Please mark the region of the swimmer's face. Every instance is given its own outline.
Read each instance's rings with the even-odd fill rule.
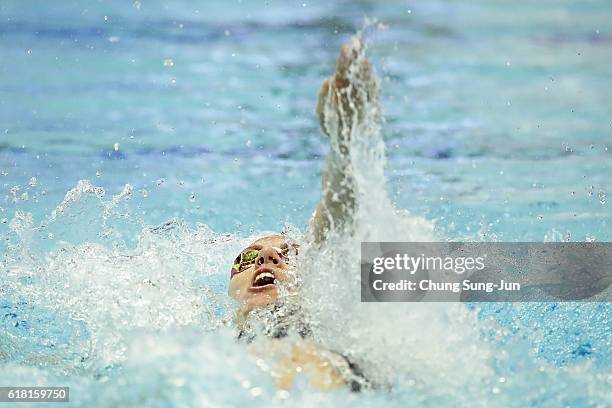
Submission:
[[[242,312],[249,312],[254,309],[265,307],[277,301],[278,297],[278,283],[289,281],[288,270],[288,256],[295,256],[295,248],[288,245],[284,237],[275,235],[258,239],[242,251],[234,260],[230,279],[229,294],[239,303]]]

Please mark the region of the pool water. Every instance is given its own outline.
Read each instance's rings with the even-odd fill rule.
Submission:
[[[412,214],[407,222],[398,224],[395,213],[373,218],[368,237],[383,240],[610,241],[612,213],[608,197],[612,188],[612,37],[612,6],[605,1],[526,1],[510,6],[500,2],[380,2],[240,1],[222,2],[160,1],[38,2],[25,8],[20,1],[4,0],[0,5],[0,207],[0,385],[69,385],[74,406],[237,406],[242,404],[282,406],[607,406],[612,400],[611,310],[608,303],[445,304],[359,305],[350,272],[330,272],[329,258],[312,263],[306,293],[323,322],[317,335],[329,347],[351,351],[391,389],[360,394],[311,392],[302,383],[288,393],[278,392],[262,366],[235,337],[229,322],[234,305],[226,294],[229,265],[237,252],[254,238],[281,229],[300,236],[320,198],[321,167],[329,146],[318,130],[313,108],[321,81],[332,72],[339,46],[364,26],[364,17],[378,19],[384,27],[367,31],[369,57],[381,79],[386,151],[386,192],[395,206]],[[363,199],[370,209],[381,205],[382,179]],[[338,252],[350,257],[362,236],[353,237]]]

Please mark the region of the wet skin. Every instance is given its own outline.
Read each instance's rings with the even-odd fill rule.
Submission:
[[[290,280],[288,273],[287,257],[283,255],[284,249],[289,248],[283,236],[267,236],[257,240],[243,250],[241,254],[247,253],[252,250],[259,251],[251,266],[241,271],[234,272],[230,282],[229,294],[239,303],[238,320],[243,322],[252,310],[265,307],[276,302],[279,296],[277,284]],[[266,357],[272,354],[278,357],[278,363],[270,371],[276,386],[282,389],[291,389],[297,376],[302,373],[308,377],[313,388],[322,391],[333,390],[345,386],[345,381],[334,363],[339,358],[321,349],[313,341],[301,340],[294,344],[271,338],[264,346],[251,345],[251,350],[254,354]],[[296,255],[293,251],[289,253]]]
[[[366,59],[358,59],[363,46],[360,35],[341,47],[334,75],[324,81],[320,89],[316,111],[322,132],[331,139],[332,148],[323,169],[321,200],[311,220],[310,228],[315,245],[322,243],[330,230],[349,224],[354,210],[354,181],[351,176],[349,154],[352,131],[365,117],[365,106],[378,108],[378,87],[370,66]],[[242,251],[234,263],[240,265],[232,271],[228,293],[239,304],[235,322],[241,327],[247,320],[250,312],[276,303],[279,298],[278,284],[289,283],[290,277],[286,256],[288,245],[283,236],[273,235],[258,239]],[[347,365],[338,355],[325,350],[311,341],[303,340],[288,344],[282,340],[272,339],[262,350],[252,352],[263,356],[276,355],[279,359],[277,367],[271,371],[278,388],[290,389],[298,373],[305,373],[309,377],[311,386],[319,390],[334,390],[347,384],[339,369],[341,364]],[[289,257],[296,254],[289,251]]]
[[[250,250],[255,250],[259,252],[253,263],[248,268],[233,275],[230,281],[229,294],[238,302],[241,314],[247,314],[254,309],[265,307],[276,302],[278,298],[278,289],[277,284],[289,281],[287,259],[277,250],[289,248],[285,238],[277,235],[263,237],[255,241],[240,253],[246,253]],[[273,280],[268,276],[273,275]]]

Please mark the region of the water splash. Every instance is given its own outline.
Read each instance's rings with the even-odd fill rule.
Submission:
[[[560,370],[538,360],[526,341],[510,340],[510,333],[502,331],[496,322],[479,320],[477,311],[459,304],[374,304],[360,303],[360,243],[364,241],[410,241],[423,242],[436,240],[431,222],[395,208],[386,193],[384,171],[384,146],[380,125],[380,113],[377,100],[366,96],[372,86],[378,87],[378,78],[372,82],[358,75],[365,60],[365,46],[357,45],[359,54],[349,69],[351,83],[354,88],[348,94],[358,96],[347,105],[355,106],[369,100],[359,116],[350,110],[335,112],[329,100],[325,106],[326,128],[332,137],[332,149],[338,150],[342,142],[348,140],[350,166],[357,188],[353,227],[331,235],[321,248],[310,248],[299,269],[304,271],[303,291],[305,307],[314,318],[314,331],[316,339],[330,349],[342,351],[360,364],[374,381],[425,405],[452,404],[469,406],[512,405],[523,406],[527,401],[536,402],[545,395],[559,402],[574,401],[605,401],[607,394],[604,390],[609,379],[604,373],[592,372],[589,365]],[[591,385],[587,394],[578,387],[553,394],[539,389],[534,393],[530,386],[560,379],[564,383],[578,379]],[[359,45],[363,40],[359,33],[352,41]],[[333,138],[334,132],[339,135],[339,141]],[[537,374],[529,375],[530,370],[536,370]],[[532,393],[520,393],[531,389]]]
[[[131,186],[107,200],[104,189],[81,180],[47,218],[39,223],[28,212],[17,212],[10,223],[9,241],[0,272],[0,378],[9,378],[17,384],[71,385],[74,406],[117,405],[178,405],[231,406],[240,404],[286,406],[288,398],[293,405],[364,406],[513,406],[546,405],[605,406],[612,396],[608,364],[580,360],[559,369],[554,358],[544,359],[540,349],[551,345],[541,328],[549,320],[559,319],[561,326],[574,327],[588,316],[605,316],[592,322],[597,327],[609,327],[609,313],[568,305],[545,314],[540,304],[521,307],[521,318],[511,322],[489,319],[476,309],[457,304],[360,304],[359,243],[366,240],[426,241],[435,239],[432,223],[394,208],[384,186],[384,150],[377,107],[372,105],[352,129],[350,161],[358,190],[354,229],[331,235],[322,248],[307,248],[299,266],[305,308],[312,317],[314,335],[324,346],[351,356],[383,388],[356,396],[344,390],[331,394],[312,393],[302,384],[288,394],[274,389],[265,359],[252,356],[244,345],[234,342],[234,331],[227,326],[234,306],[226,294],[227,268],[235,254],[254,238],[215,233],[203,224],[191,228],[178,219],[156,226],[145,225],[131,206]],[[576,342],[577,354],[596,353],[597,347],[609,346],[610,334],[604,332]],[[298,237],[302,232],[290,226],[288,233]],[[364,47],[358,60],[365,58]]]
[[[372,78],[362,75],[366,48],[360,33],[352,41],[352,47],[360,52],[348,69],[352,89],[346,93],[351,97],[346,106],[361,106],[360,111],[348,109],[335,111],[329,99],[325,106],[326,127],[332,136],[332,149],[341,150],[336,146],[348,140],[350,168],[355,181],[357,201],[353,227],[331,235],[321,249],[311,247],[303,265],[305,302],[311,315],[315,316],[315,334],[322,343],[333,350],[341,350],[356,359],[379,384],[397,384],[399,372],[404,380],[428,390],[469,389],[474,392],[493,372],[488,363],[491,352],[480,338],[477,317],[462,305],[388,304],[360,304],[360,242],[365,241],[434,241],[433,225],[426,220],[395,208],[386,193],[384,171],[384,146],[380,125],[380,111],[377,97],[379,82],[376,76]]]

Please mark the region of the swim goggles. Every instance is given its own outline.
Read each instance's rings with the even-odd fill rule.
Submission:
[[[252,249],[252,248],[244,251],[239,254],[234,261],[232,267],[230,280],[235,275],[246,270],[254,264],[259,255],[260,249]],[[289,258],[289,246],[282,247],[284,248],[272,247],[275,251],[276,250],[281,259],[285,263],[287,263]],[[292,247],[295,255],[297,255],[297,251],[298,245],[293,244]]]

